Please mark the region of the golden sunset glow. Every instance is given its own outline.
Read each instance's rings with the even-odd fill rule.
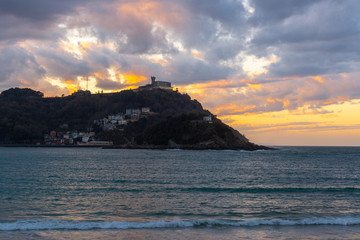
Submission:
[[[148,79],[144,76],[129,75],[125,75],[124,77],[126,81],[126,84],[131,85],[132,85],[142,82],[146,81]]]
[[[79,89],[79,86],[76,84],[71,80],[62,81],[61,79],[51,78],[48,77],[46,80],[51,84],[54,86],[55,86],[59,87],[63,89],[67,89],[68,90],[68,94],[71,94],[75,92]]]
[[[324,83],[324,81],[322,77],[318,76],[311,77],[313,78],[313,79],[320,83]]]
[[[265,143],[271,141],[276,145],[290,145],[286,141],[289,136],[296,136],[296,145],[317,145],[329,145],[333,139],[329,139],[323,144],[316,143],[323,134],[329,137],[336,137],[342,140],[338,145],[348,145],[355,140],[359,143],[360,129],[360,125],[357,120],[360,116],[359,100],[340,104],[336,104],[327,106],[323,109],[331,113],[324,114],[311,110],[306,107],[300,108],[293,111],[285,110],[277,112],[272,112],[255,114],[233,115],[226,115],[219,117],[225,122],[227,122],[238,129],[242,129],[246,136],[256,138],[261,142]],[[284,134],[284,137],[274,137],[274,134]]]
[[[157,80],[171,82],[173,87],[182,93],[187,93],[216,115],[241,132],[245,132],[252,141],[267,144],[320,144],[341,144],[336,139],[343,139],[344,145],[360,145],[359,140],[354,136],[359,133],[357,122],[359,118],[360,81],[358,45],[357,15],[349,19],[347,12],[358,7],[356,1],[343,4],[330,1],[299,1],[299,6],[291,4],[269,9],[266,1],[241,0],[237,1],[168,1],[146,0],[116,1],[87,4],[78,2],[58,1],[59,7],[52,3],[35,8],[50,7],[49,11],[42,11],[46,16],[39,18],[36,11],[24,16],[22,11],[0,14],[0,20],[4,25],[0,39],[0,92],[12,87],[26,87],[38,89],[48,96],[67,95],[79,90],[88,90],[92,92],[113,92],[128,89],[134,89],[150,83],[150,76],[156,76]],[[315,141],[306,143],[306,135]]]

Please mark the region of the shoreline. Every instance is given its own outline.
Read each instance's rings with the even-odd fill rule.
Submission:
[[[0,144],[0,147],[16,148],[19,147],[30,147],[37,148],[35,147],[44,148],[100,148],[104,146],[99,145],[50,145],[42,144],[38,145],[34,144]]]
[[[269,150],[277,150],[279,149],[263,146],[258,146],[254,148],[249,149],[219,148],[210,148],[195,146],[180,146],[174,147],[158,145],[50,145],[42,144],[38,145],[34,144],[0,144],[0,148],[17,148],[21,147],[30,148],[90,148],[113,149],[134,149],[157,150],[165,150],[169,149],[180,150],[223,150],[246,151]]]

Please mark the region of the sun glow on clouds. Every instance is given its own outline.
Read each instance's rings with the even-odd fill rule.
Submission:
[[[168,59],[165,58],[163,54],[146,54],[145,56],[145,54],[141,57],[146,59],[153,63],[157,63],[165,67],[165,65],[166,67],[169,63]]]
[[[135,0],[131,1],[95,1],[90,4],[80,1],[60,1],[56,4],[47,5],[50,15],[43,19],[33,16],[37,11],[29,11],[26,16],[21,16],[21,3],[11,5],[20,15],[16,16],[10,11],[0,15],[0,19],[4,28],[0,35],[0,86],[8,87],[25,86],[44,91],[45,95],[83,90],[111,92],[131,88],[146,84],[150,75],[154,75],[160,80],[171,81],[175,87],[201,102],[205,108],[209,109],[257,143],[269,144],[298,143],[307,145],[306,136],[319,140],[317,135],[324,134],[323,140],[337,142],[335,136],[342,138],[347,134],[354,144],[360,142],[354,136],[359,133],[357,122],[360,116],[359,109],[360,88],[358,67],[360,61],[357,42],[359,32],[355,23],[359,22],[356,14],[360,8],[360,4],[356,1],[337,3],[333,1],[294,1],[285,5],[279,1],[237,0],[231,1],[176,1]],[[18,20],[9,24],[9,14]],[[41,6],[35,2],[32,8],[37,9]],[[325,10],[320,14],[316,14],[321,9]]]
[[[79,89],[79,85],[74,83],[72,80],[63,81],[62,79],[56,78],[46,77],[46,81],[50,83],[51,85],[56,86],[62,89],[67,89],[69,93],[70,94],[75,92]]]
[[[64,39],[60,41],[60,47],[71,54],[75,57],[79,59],[82,59],[84,54],[87,52],[87,49],[91,48],[93,44],[97,44],[98,40],[93,34],[92,36],[90,29],[88,29],[84,28],[84,29],[75,28],[73,29],[68,29]]]
[[[245,56],[243,59],[242,63],[242,67],[247,74],[252,78],[256,76],[256,75],[260,75],[268,72],[267,68],[269,65],[278,61],[278,58],[274,55],[269,58],[263,58],[265,57],[259,58],[253,55],[249,55],[251,56]]]
[[[194,58],[198,59],[202,59],[203,57],[203,55],[198,50],[194,49],[192,51],[191,49],[191,54]]]
[[[360,134],[360,124],[353,119],[360,119],[360,114],[359,101],[354,100],[339,104],[328,105],[319,110],[314,109],[310,106],[306,106],[293,110],[284,110],[276,112],[268,112],[252,114],[232,115],[230,111],[229,114],[220,116],[223,121],[229,123],[234,127],[241,130],[247,136],[254,139],[257,139],[259,144],[288,145],[359,145],[360,141],[358,137]],[[319,142],[319,140],[323,135],[331,137]],[[288,140],[290,136],[294,136],[291,142]],[[234,109],[238,109],[238,106],[234,107]]]
[[[359,86],[357,81],[350,79],[356,79],[357,74],[350,75],[344,74],[334,75],[313,76],[305,77],[294,76],[281,79],[271,79],[258,82],[251,79],[228,80],[214,81],[207,83],[182,86],[179,89],[188,93],[202,103],[204,107],[209,109],[224,121],[245,134],[255,142],[262,144],[285,145],[360,145],[360,125],[356,119],[360,119],[360,100],[352,100],[342,93],[351,90],[355,95]],[[347,85],[337,86],[336,82],[343,78],[347,79]],[[299,83],[299,89],[293,90],[294,83]],[[325,140],[320,142],[321,136],[327,136]]]

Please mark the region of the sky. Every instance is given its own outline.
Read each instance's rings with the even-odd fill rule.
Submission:
[[[168,81],[182,93],[187,93],[224,122],[238,130],[255,143],[269,145],[317,145],[360,146],[360,11],[360,1],[355,0],[139,0],[0,0],[0,91],[15,87],[26,87],[41,91],[47,96],[69,95],[77,89],[110,92],[133,88],[149,83],[152,75],[156,76],[157,80]]]

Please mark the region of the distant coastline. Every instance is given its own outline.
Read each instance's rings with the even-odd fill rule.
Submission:
[[[209,148],[193,146],[184,146],[174,147],[158,145],[105,145],[107,146],[101,145],[57,145],[37,144],[0,144],[0,148],[90,148],[113,149],[133,149],[156,150],[163,150],[172,149],[177,150],[175,149],[182,150],[229,150],[240,151],[245,150],[249,151],[266,150],[280,150],[272,147],[260,146],[256,145],[256,148],[252,149],[239,149],[217,148]]]

